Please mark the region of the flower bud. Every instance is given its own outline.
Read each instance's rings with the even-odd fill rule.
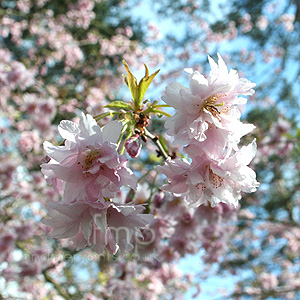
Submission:
[[[157,208],[161,208],[161,206],[165,203],[165,199],[164,194],[163,192],[160,192],[156,194],[155,195],[152,202],[155,207]]]
[[[125,147],[127,151],[128,154],[133,158],[135,158],[139,156],[141,149],[142,145],[139,140],[139,135],[136,134],[136,135],[131,136],[125,143]]]

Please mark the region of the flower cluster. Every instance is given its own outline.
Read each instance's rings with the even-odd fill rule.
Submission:
[[[239,150],[238,144],[243,136],[253,130],[254,126],[250,124],[245,124],[240,121],[240,113],[238,106],[246,103],[246,99],[240,96],[253,94],[255,84],[244,78],[240,78],[235,70],[229,70],[219,54],[218,65],[209,57],[211,69],[208,79],[196,71],[186,70],[191,73],[190,89],[178,83],[169,84],[162,99],[168,104],[176,109],[175,115],[168,119],[165,125],[168,134],[174,137],[174,144],[185,145],[184,150],[193,162],[177,159],[173,160],[167,159],[165,166],[158,166],[158,171],[168,177],[169,183],[161,187],[179,196],[184,196],[187,201],[195,206],[208,202],[213,206],[220,202],[232,204],[236,207],[241,196],[241,191],[248,192],[253,192],[259,184],[256,180],[255,172],[248,167],[256,152],[256,146],[255,141]]]
[[[53,227],[52,236],[60,239],[70,238],[77,250],[91,245],[99,254],[106,250],[115,254],[118,250],[129,251],[134,248],[134,237],[139,237],[147,244],[148,250],[158,246],[159,242],[164,236],[163,227],[169,240],[169,247],[176,249],[172,251],[182,256],[186,253],[195,253],[199,243],[197,236],[201,236],[203,240],[212,239],[215,235],[227,237],[217,229],[207,229],[202,222],[192,221],[197,208],[201,205],[220,208],[221,203],[232,204],[236,209],[241,198],[241,192],[254,192],[258,185],[255,172],[248,167],[256,152],[255,140],[247,146],[238,147],[241,138],[254,129],[254,125],[241,123],[238,105],[245,104],[247,100],[240,95],[252,95],[254,84],[247,80],[239,77],[236,71],[228,70],[220,55],[218,65],[209,57],[211,69],[208,79],[198,72],[191,72],[190,89],[178,83],[170,83],[162,99],[169,105],[177,109],[175,115],[170,117],[165,124],[168,134],[174,137],[174,145],[184,146],[184,151],[191,160],[171,159],[160,144],[159,137],[150,133],[146,128],[151,118],[149,113],[165,113],[157,108],[166,107],[155,103],[144,106],[142,100],[146,90],[158,71],[150,76],[147,65],[145,77],[138,83],[125,62],[124,64],[128,74],[125,78],[133,97],[132,102],[114,101],[105,108],[122,109],[123,115],[118,116],[120,121],[112,121],[102,128],[95,122],[108,115],[103,113],[94,119],[91,115],[82,114],[78,124],[71,121],[62,121],[57,129],[65,142],[59,147],[48,142],[44,142],[44,148],[47,154],[46,163],[42,164],[42,172],[47,180],[63,198],[62,203],[54,202],[48,203],[50,219],[45,219],[44,223]],[[137,190],[137,180],[133,173],[127,166],[127,159],[122,154],[125,149],[131,158],[137,158],[141,151],[140,137],[146,143],[147,137],[153,141],[166,159],[165,164],[157,167],[158,172],[167,176],[169,182],[160,188],[175,195],[175,201],[169,201],[158,194],[153,199],[152,203],[156,209],[151,208],[152,190],[146,195],[144,185],[140,185],[145,195],[140,199],[141,190],[134,193],[130,192],[125,199],[119,201],[121,186],[128,186],[133,190]],[[170,214],[169,222],[165,222],[166,209],[171,202],[181,211],[175,219]],[[149,243],[149,237],[154,232],[155,242]],[[160,206],[165,213],[164,217],[159,217]],[[216,247],[220,253],[224,247],[219,243]],[[142,214],[145,203],[148,214]],[[185,229],[187,236],[182,232],[181,223]],[[141,122],[141,118],[145,118],[148,122]],[[152,221],[152,213],[157,217]],[[148,223],[149,227],[140,231]],[[175,235],[171,235],[172,227]],[[168,255],[162,251],[160,255]],[[142,252],[148,253],[143,247]]]
[[[60,135],[65,139],[64,146],[55,146],[48,142],[44,142],[44,148],[47,154],[47,163],[42,164],[42,172],[46,178],[63,197],[62,203],[52,202],[48,204],[51,219],[45,220],[45,224],[53,226],[52,236],[59,238],[72,238],[75,247],[79,249],[93,245],[96,252],[101,252],[105,249],[113,253],[119,250],[130,250],[132,246],[130,241],[134,233],[140,234],[138,228],[146,225],[150,220],[152,216],[140,214],[144,210],[143,206],[122,205],[121,203],[114,203],[111,199],[116,197],[122,186],[126,185],[136,189],[136,178],[132,171],[126,166],[127,162],[126,158],[117,152],[117,141],[122,129],[122,122],[115,121],[108,123],[102,130],[91,116],[82,114],[79,124],[69,121],[62,121],[58,128]]]

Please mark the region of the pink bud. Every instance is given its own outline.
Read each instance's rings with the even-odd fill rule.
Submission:
[[[162,192],[160,192],[156,194],[155,195],[153,199],[153,203],[156,208],[160,208],[165,202],[165,200],[164,193]]]
[[[127,151],[128,154],[133,158],[135,158],[139,156],[141,149],[142,145],[139,140],[139,136],[137,134],[132,136],[125,142],[125,147]]]

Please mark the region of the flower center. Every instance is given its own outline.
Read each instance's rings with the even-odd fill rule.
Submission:
[[[86,151],[82,153],[82,159],[76,164],[80,165],[83,170],[83,171],[89,178],[88,174],[95,174],[97,168],[95,169],[96,164],[100,165],[99,166],[100,169],[101,167],[101,163],[97,163],[97,159],[101,157],[101,153],[99,150],[95,149],[90,149],[90,148],[86,150]],[[94,168],[93,172],[91,169],[91,168]]]
[[[229,109],[227,107],[223,108],[220,112],[219,109],[216,107],[223,107],[224,105],[224,101],[221,103],[217,103],[218,99],[224,97],[226,97],[226,94],[217,94],[213,95],[204,100],[202,105],[200,109],[200,112],[205,110],[209,112],[216,118],[220,121],[221,120],[220,115],[221,112],[227,113],[225,112]],[[199,104],[198,106],[200,106]]]
[[[206,188],[207,187],[203,184],[200,183],[196,184],[196,186],[195,186],[197,190],[202,190],[203,192]]]
[[[209,178],[211,185],[212,183],[213,188],[217,188],[221,186],[223,182],[224,178],[223,178],[216,174],[209,168]]]
[[[98,158],[101,157],[100,152],[99,150],[93,150],[89,149],[85,157],[84,162],[84,167],[87,171],[91,166],[93,166],[94,161]]]

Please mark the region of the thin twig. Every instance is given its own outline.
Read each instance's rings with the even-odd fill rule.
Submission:
[[[151,192],[147,202],[147,206],[145,212],[146,213],[150,213],[151,209],[151,200],[154,194],[154,191],[157,189],[154,189],[156,180],[157,178],[158,174],[157,172],[153,180],[151,187]]]
[[[145,128],[144,129],[144,135],[149,138],[155,143],[158,148],[160,153],[164,158],[166,160],[169,156],[168,154],[163,147],[159,140],[158,136],[155,136],[151,133]]]
[[[47,282],[51,283],[60,295],[61,296],[65,299],[68,300],[72,300],[70,295],[53,279],[45,269],[43,272],[44,277]]]

